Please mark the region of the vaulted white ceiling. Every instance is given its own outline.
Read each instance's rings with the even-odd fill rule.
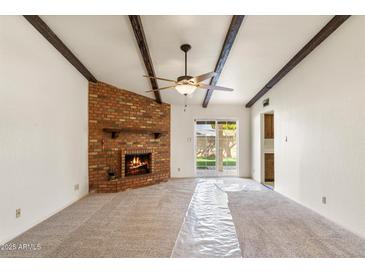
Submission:
[[[217,85],[235,88],[233,92],[214,91],[210,104],[238,104],[242,105],[250,100],[295,53],[300,49],[330,20],[331,16],[246,16],[241,27]],[[153,94],[143,92],[151,88],[148,79],[142,77],[146,72],[129,20],[127,16],[41,16],[49,26],[91,72],[98,80],[153,98]],[[142,16],[142,21],[151,56],[157,76],[173,79],[184,74],[184,56],[179,46],[184,43],[192,44],[192,48],[188,55],[188,74],[193,76],[213,71],[218,58],[231,20],[231,16]],[[162,101],[173,104],[184,104],[184,96],[171,89],[161,91]],[[206,90],[197,90],[192,97],[188,99],[188,104],[202,104]],[[159,87],[168,86],[168,82],[158,81]]]
[[[195,76],[214,71],[215,65],[218,59],[228,29],[230,24],[231,16],[143,16],[142,21],[154,66],[156,75],[166,78],[175,79],[179,76],[184,75],[184,53],[180,48],[181,44],[187,43],[193,47],[188,53],[188,75]],[[182,103],[184,98],[175,89],[161,91],[162,100],[174,104]],[[192,98],[188,99],[189,103],[197,104],[201,104],[207,90],[197,89]],[[172,83],[159,81],[159,87],[168,86]]]
[[[142,92],[150,89],[149,81],[141,76],[145,73],[143,61],[141,56],[129,21],[128,16],[40,16],[47,24],[98,80],[103,82],[153,98],[154,94],[149,94]]]

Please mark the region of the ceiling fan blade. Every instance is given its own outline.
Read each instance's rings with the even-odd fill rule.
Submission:
[[[143,75],[143,77],[145,77],[159,80],[171,82],[177,83],[177,81],[169,79],[157,77],[147,76],[149,75]]]
[[[198,88],[207,89],[215,90],[228,91],[234,91],[232,90],[234,89],[225,87],[217,86],[208,85],[201,83],[199,83],[198,86]]]
[[[210,73],[206,73],[192,78],[191,80],[195,81],[195,83],[198,83],[213,77],[217,74],[214,72],[208,72]]]
[[[147,93],[153,92],[157,91],[162,90],[173,88],[175,88],[176,85],[172,86],[163,87],[158,89],[156,89],[145,91]]]

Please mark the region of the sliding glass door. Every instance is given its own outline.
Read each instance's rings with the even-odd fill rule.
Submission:
[[[237,121],[217,121],[218,143],[218,147],[219,151],[218,156],[218,172],[224,175],[237,175]]]
[[[197,172],[210,173],[215,172],[216,168],[216,121],[196,121],[195,129],[195,133],[196,139],[195,138],[196,152],[196,168]]]
[[[232,120],[197,120],[195,124],[195,146],[196,168],[196,172],[197,176],[237,176],[238,170],[238,159],[237,154],[238,148],[237,137],[238,131],[237,122]]]

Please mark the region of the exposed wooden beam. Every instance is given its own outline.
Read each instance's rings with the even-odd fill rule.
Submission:
[[[349,15],[340,15],[342,16],[337,15],[332,18],[303,48],[273,77],[249,102],[246,105],[247,108],[251,107],[257,101],[273,87],[293,69],[297,65],[308,55],[320,44],[331,34],[343,23],[351,16]]]
[[[40,33],[43,36],[66,58],[87,80],[93,82],[97,82],[96,78],[92,74],[68,48],[40,17],[37,15],[24,15],[25,19],[37,29]]]
[[[215,86],[219,80],[220,76],[229,54],[241,25],[244,18],[244,15],[234,15],[232,18],[231,23],[226,36],[221,52],[214,71],[216,72],[216,76],[215,76],[211,79],[210,84],[211,85]],[[202,107],[206,108],[207,107],[213,93],[213,90],[209,89],[208,89],[205,96]]]
[[[152,61],[145,36],[141,19],[139,15],[129,15],[129,17],[135,36],[141,54],[145,65],[146,70],[149,76],[154,77],[156,77]],[[150,78],[149,78],[152,89],[154,90],[159,88],[156,79]],[[162,102],[159,90],[155,90],[157,91],[154,91],[155,98],[157,103],[162,103]]]

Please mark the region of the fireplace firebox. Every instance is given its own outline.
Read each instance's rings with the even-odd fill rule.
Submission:
[[[152,162],[152,153],[141,153],[137,154],[125,154],[125,167],[124,172],[125,170],[125,176],[129,176],[147,174],[152,172],[151,164]]]

